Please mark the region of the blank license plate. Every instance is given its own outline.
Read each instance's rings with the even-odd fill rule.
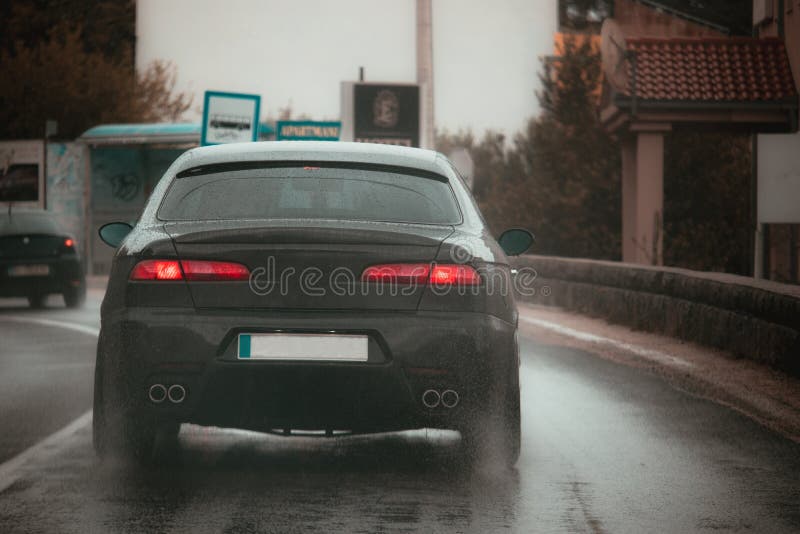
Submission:
[[[362,335],[324,334],[240,334],[238,338],[238,359],[267,360],[330,361],[359,362],[366,362],[368,358],[368,336]]]
[[[8,274],[13,277],[34,276],[45,276],[49,275],[49,265],[17,265],[9,267]]]

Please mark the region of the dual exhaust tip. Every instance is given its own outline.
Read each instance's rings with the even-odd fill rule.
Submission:
[[[151,385],[148,391],[148,396],[151,402],[158,404],[162,403],[167,400],[174,404],[180,404],[186,399],[186,390],[181,384],[175,384],[167,386],[163,384],[157,383]]]
[[[160,404],[167,400],[174,404],[180,404],[186,399],[186,389],[181,384],[174,384],[167,386],[160,383],[156,383],[151,385],[148,391],[148,396],[151,402],[155,404]],[[425,406],[430,409],[436,408],[440,405],[450,409],[456,407],[460,400],[460,396],[455,390],[449,389],[442,392],[432,389],[427,389],[422,396],[422,401]]]
[[[427,389],[422,396],[422,402],[427,408],[432,409],[441,405],[447,408],[453,408],[457,406],[460,400],[459,394],[450,388],[442,392],[432,389]]]

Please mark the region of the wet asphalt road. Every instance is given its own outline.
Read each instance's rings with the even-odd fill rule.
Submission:
[[[522,337],[523,451],[516,472],[504,472],[488,467],[466,468],[458,457],[458,434],[428,431],[334,439],[292,438],[183,426],[178,452],[163,465],[146,469],[97,461],[91,449],[88,425],[16,470],[17,479],[0,496],[0,532],[715,532],[800,532],[800,446],[721,406],[677,391],[655,376],[603,360],[579,350],[543,345]],[[12,308],[13,301],[0,301],[0,463],[89,410],[95,341],[91,335],[42,324],[9,323],[2,316],[57,320],[97,327],[97,298],[95,294],[84,311],[74,312],[55,307],[35,312]]]

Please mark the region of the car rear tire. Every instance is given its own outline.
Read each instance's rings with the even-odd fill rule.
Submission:
[[[115,458],[140,462],[148,462],[152,459],[153,447],[155,443],[156,433],[152,426],[138,424],[134,419],[127,415],[110,409],[104,403],[95,401],[93,415],[93,444],[97,455],[101,458]]]
[[[27,299],[30,307],[35,309],[39,309],[44,307],[46,301],[47,295],[41,294],[35,294],[31,295],[28,295]]]
[[[65,289],[63,293],[63,297],[65,304],[68,308],[78,308],[82,307],[86,299],[86,288],[83,284],[77,287],[70,287]]]
[[[504,396],[495,405],[496,409],[476,416],[466,428],[461,431],[464,449],[473,465],[489,466],[493,465],[513,469],[519,458],[521,447],[521,428],[520,395],[518,375],[507,386]]]
[[[111,386],[109,378],[106,374],[102,357],[98,354],[95,370],[93,409],[93,444],[96,454],[101,458],[117,458],[138,463],[148,463],[154,460],[154,447],[159,428],[154,423],[134,418]]]

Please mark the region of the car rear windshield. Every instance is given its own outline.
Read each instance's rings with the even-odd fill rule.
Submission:
[[[331,219],[400,222],[430,224],[458,224],[462,218],[452,191],[445,178],[437,175],[417,174],[393,168],[389,169],[329,167],[309,165],[227,171],[178,177],[172,183],[161,204],[158,215],[160,220],[305,219]]]
[[[59,234],[58,226],[50,214],[44,213],[14,213],[13,210],[10,214],[6,212],[0,215],[0,235],[37,234]]]

